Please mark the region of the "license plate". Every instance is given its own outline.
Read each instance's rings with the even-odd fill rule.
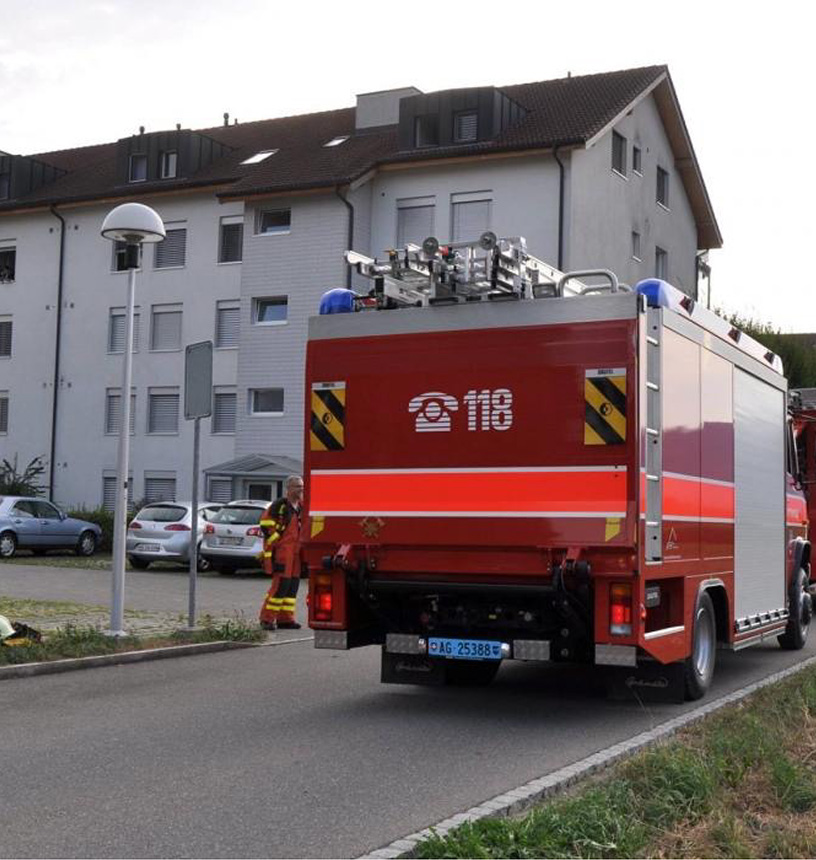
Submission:
[[[243,543],[243,538],[237,537],[224,537],[219,539],[219,545],[224,546],[232,546],[239,545]]]
[[[502,643],[498,641],[446,638],[431,637],[428,641],[428,655],[456,659],[483,660],[502,660]]]
[[[138,544],[136,548],[137,551],[146,552],[160,552],[160,546],[156,544]]]

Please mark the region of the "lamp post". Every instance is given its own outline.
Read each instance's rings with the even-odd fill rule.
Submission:
[[[120,425],[119,432],[114,523],[110,636],[125,636],[123,621],[124,601],[126,524],[128,499],[129,448],[134,304],[135,300],[135,277],[139,262],[139,249],[142,244],[159,242],[165,239],[165,228],[159,215],[150,207],[137,203],[127,203],[116,207],[106,216],[101,229],[101,235],[114,242],[124,242],[126,246],[126,265],[128,269],[128,285],[121,399]]]

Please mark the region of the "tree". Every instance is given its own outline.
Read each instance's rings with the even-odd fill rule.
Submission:
[[[21,473],[18,470],[18,462],[16,454],[13,464],[4,458],[0,467],[0,494],[20,496],[38,496],[43,494],[43,490],[38,479],[46,471],[43,462],[43,456],[39,456],[32,459]]]

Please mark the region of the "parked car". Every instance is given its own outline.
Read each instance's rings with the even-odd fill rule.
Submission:
[[[262,566],[260,555],[263,549],[263,536],[259,525],[262,515],[270,502],[262,500],[237,500],[225,505],[212,519],[207,525],[201,547],[201,553],[219,573],[232,573],[239,569],[256,569]]]
[[[101,542],[101,528],[97,524],[68,516],[55,505],[47,500],[33,497],[3,496],[0,500],[0,558],[12,558],[18,549],[30,549],[36,554],[43,554],[51,549],[73,549],[79,556],[92,556]]]
[[[157,561],[189,563],[190,541],[192,530],[192,502],[153,502],[141,508],[127,527],[126,551],[131,567],[142,570],[147,569],[151,563]],[[199,547],[207,523],[223,506],[216,503],[201,503],[198,507],[198,520],[197,539]],[[203,571],[209,567],[209,563],[199,555],[198,568]]]

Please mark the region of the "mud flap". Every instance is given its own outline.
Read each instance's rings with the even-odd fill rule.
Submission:
[[[381,683],[407,684],[433,686],[440,686],[445,684],[445,669],[444,662],[424,655],[387,653],[383,646],[381,669]]]
[[[632,668],[609,668],[606,672],[607,691],[609,698],[619,701],[637,701],[683,703],[685,698],[684,666],[682,662],[667,664],[661,664],[656,661],[645,661]]]

